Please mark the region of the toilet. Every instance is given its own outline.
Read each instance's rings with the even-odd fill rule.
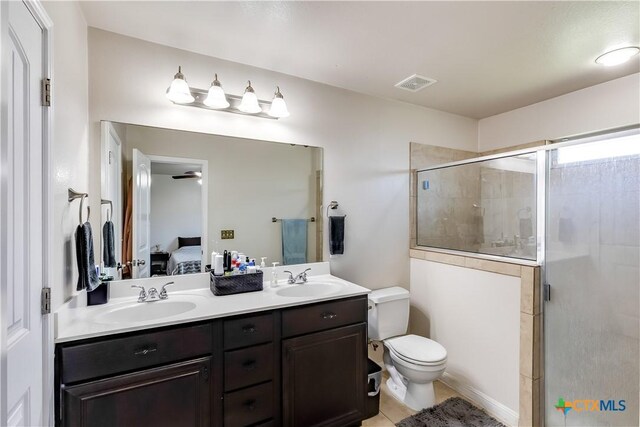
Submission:
[[[383,342],[384,346],[383,361],[390,376],[387,381],[387,385],[393,396],[415,411],[435,405],[435,396],[433,382],[442,376],[445,370],[447,358],[446,349],[435,341],[418,335],[405,335],[407,330],[409,317],[409,293],[406,289],[399,287],[391,287],[373,291],[369,294],[368,329],[369,339]]]

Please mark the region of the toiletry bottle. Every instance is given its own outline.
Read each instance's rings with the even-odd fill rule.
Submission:
[[[222,255],[218,254],[216,254],[214,259],[214,263],[212,266],[212,270],[214,271],[214,275],[218,276],[222,276],[224,274],[223,257]]]
[[[262,269],[266,268],[266,261],[267,257],[261,257],[261,261],[260,266]]]
[[[271,279],[270,286],[273,288],[278,287],[278,280],[277,267],[279,264],[279,262],[273,262],[272,265],[273,265]]]

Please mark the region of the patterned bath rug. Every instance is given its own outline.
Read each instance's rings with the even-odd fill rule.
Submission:
[[[432,407],[423,410],[410,417],[404,419],[395,425],[398,427],[507,427],[464,399],[457,397],[452,397],[441,403]]]

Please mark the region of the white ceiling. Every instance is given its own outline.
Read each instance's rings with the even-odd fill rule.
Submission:
[[[640,54],[625,65],[608,68],[595,64],[595,57],[609,49],[626,45],[640,45],[640,14],[638,1],[442,2],[281,2],[129,1],[111,2],[82,2],[82,9],[90,26],[186,50],[284,73],[371,95],[398,100],[476,118],[487,117],[640,71]],[[437,79],[438,83],[415,94],[395,88],[394,84],[414,73]]]

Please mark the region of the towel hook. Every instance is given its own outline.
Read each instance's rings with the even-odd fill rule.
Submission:
[[[82,220],[83,205],[86,198],[88,198],[88,194],[84,194],[86,195],[81,196],[81,199],[79,213],[79,222],[81,226],[84,222]],[[87,218],[85,222],[89,222],[90,218],[90,207],[87,203]]]
[[[79,211],[79,224],[81,225],[83,224],[82,217],[83,208],[84,204],[84,200],[88,197],[88,193],[84,193],[78,192],[71,188],[68,188],[68,201],[71,202],[79,197],[81,199]],[[90,218],[90,207],[91,206],[87,205],[87,218],[86,222],[88,222]]]
[[[327,207],[326,211],[327,213],[326,215],[328,218],[329,214],[329,209],[330,209],[334,210],[338,208],[339,204],[337,201],[331,201]]]
[[[339,207],[339,203],[336,201],[331,201],[327,207],[326,214],[327,217],[329,217],[329,209],[334,210],[338,208]],[[346,217],[346,215],[343,216]]]
[[[107,221],[111,221],[111,220],[113,216],[113,204],[111,200],[105,199],[101,199],[101,204],[108,204],[109,206],[106,213],[107,213]]]

